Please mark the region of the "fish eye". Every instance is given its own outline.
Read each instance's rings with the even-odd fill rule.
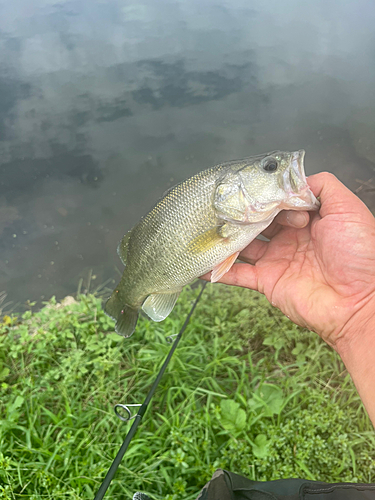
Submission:
[[[267,172],[274,172],[277,170],[278,166],[278,161],[274,158],[267,158],[269,159],[265,159],[263,163],[262,161],[262,169]]]

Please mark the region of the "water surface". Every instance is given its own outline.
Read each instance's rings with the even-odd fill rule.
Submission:
[[[87,282],[92,271],[91,288],[117,276],[123,268],[116,254],[116,244],[167,188],[198,171],[223,161],[277,149],[306,149],[306,170],[308,174],[326,170],[333,172],[353,190],[358,190],[367,204],[375,209],[374,192],[361,187],[361,183],[375,177],[375,30],[375,3],[370,1],[309,1],[182,0],[100,1],[0,0],[0,290],[6,290],[9,300],[20,308],[27,299],[39,301],[55,295],[59,298],[76,291],[80,276]]]

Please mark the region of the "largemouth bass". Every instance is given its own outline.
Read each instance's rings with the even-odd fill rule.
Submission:
[[[137,223],[124,237],[118,246],[118,253],[126,268],[120,282],[105,305],[105,312],[116,320],[116,331],[127,338],[134,332],[141,307],[153,321],[162,321],[170,314],[183,286],[211,270],[211,282],[218,281],[231,267],[242,250],[265,229],[270,225],[276,215],[283,209],[304,210],[318,210],[319,204],[307,184],[303,166],[304,150],[294,152],[275,152],[220,164],[197,174],[167,191],[150,212]]]

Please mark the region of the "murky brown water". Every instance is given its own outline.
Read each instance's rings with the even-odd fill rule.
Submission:
[[[45,0],[0,0],[0,290],[6,290],[9,299],[21,309],[24,301],[65,295],[76,291],[79,279],[94,274],[93,286],[117,275],[122,266],[115,251],[119,239],[169,186],[202,169],[222,161],[278,149],[306,149],[306,173],[329,170],[362,196],[366,203],[375,209],[375,191],[357,181],[375,180],[375,4],[370,1],[298,1],[196,0],[164,1],[81,0],[52,2]]]

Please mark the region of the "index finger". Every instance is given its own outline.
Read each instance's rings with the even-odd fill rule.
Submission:
[[[239,286],[244,288],[248,288],[259,291],[258,286],[258,278],[257,271],[256,267],[250,264],[244,263],[235,263],[229,271],[222,276],[218,282],[234,286]],[[206,281],[210,281],[211,273],[207,273],[199,278]]]
[[[282,210],[275,218],[271,224],[261,233],[264,236],[269,239],[273,238],[283,227],[302,228],[306,226],[309,222],[309,213],[305,211],[286,210]]]

